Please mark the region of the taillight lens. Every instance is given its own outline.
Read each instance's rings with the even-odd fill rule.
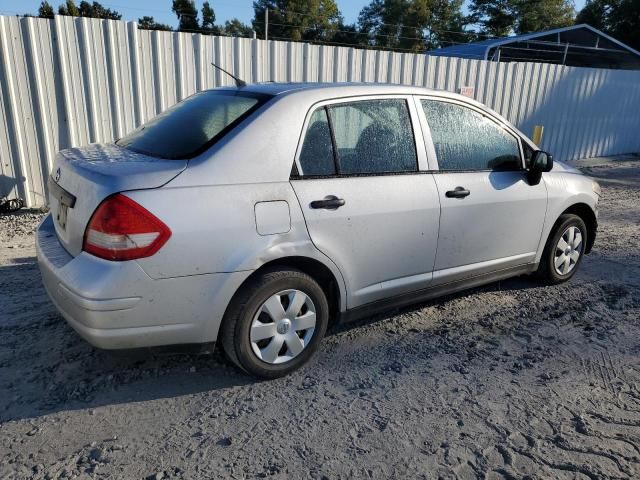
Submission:
[[[91,218],[85,232],[83,250],[104,259],[116,261],[123,261],[148,257],[156,253],[167,241],[171,235],[171,231],[165,224],[143,207],[131,199],[121,194],[116,194],[105,199],[99,206]]]

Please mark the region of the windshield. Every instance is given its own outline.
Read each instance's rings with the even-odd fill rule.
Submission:
[[[160,114],[128,135],[118,140],[116,144],[136,152],[155,157],[166,159],[183,159],[192,157],[200,153],[212,145],[265,101],[268,97],[247,92],[211,90],[198,93],[186,99]]]

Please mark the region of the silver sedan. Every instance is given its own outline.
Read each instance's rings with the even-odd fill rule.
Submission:
[[[49,296],[70,325],[91,344],[108,349],[219,342],[232,362],[255,376],[275,379],[301,366],[313,355],[330,324],[398,307],[516,275],[533,274],[548,284],[570,280],[595,241],[599,185],[541,150],[502,117],[477,102],[455,94],[412,87],[354,84],[266,84],[209,90],[195,94],[113,144],[70,149],[58,153],[49,183],[50,213],[38,228],[37,249],[40,268]]]

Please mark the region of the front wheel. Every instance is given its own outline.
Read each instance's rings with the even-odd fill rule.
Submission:
[[[543,252],[538,270],[538,277],[543,281],[550,284],[557,284],[567,281],[575,274],[584,254],[587,238],[587,231],[585,223],[579,216],[571,214],[564,214],[557,220],[555,228],[549,238]]]
[[[313,278],[303,272],[291,269],[267,271],[244,286],[231,302],[224,319],[221,332],[223,349],[232,362],[252,375],[262,378],[272,379],[286,375],[306,363],[316,350],[326,331],[328,320],[328,303],[325,293]]]

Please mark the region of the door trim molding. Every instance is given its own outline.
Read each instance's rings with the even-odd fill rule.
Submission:
[[[530,274],[537,270],[538,263],[529,263],[473,276],[460,280],[434,286],[376,301],[350,309],[340,314],[339,323],[346,323],[360,319],[374,314],[423,302],[439,297],[482,285],[525,274]]]
[[[464,265],[437,270],[433,272],[433,285],[447,284],[480,275],[489,274],[495,271],[501,271],[505,269],[530,263],[535,261],[536,251],[505,257]],[[436,264],[437,262],[437,252],[436,254]]]

